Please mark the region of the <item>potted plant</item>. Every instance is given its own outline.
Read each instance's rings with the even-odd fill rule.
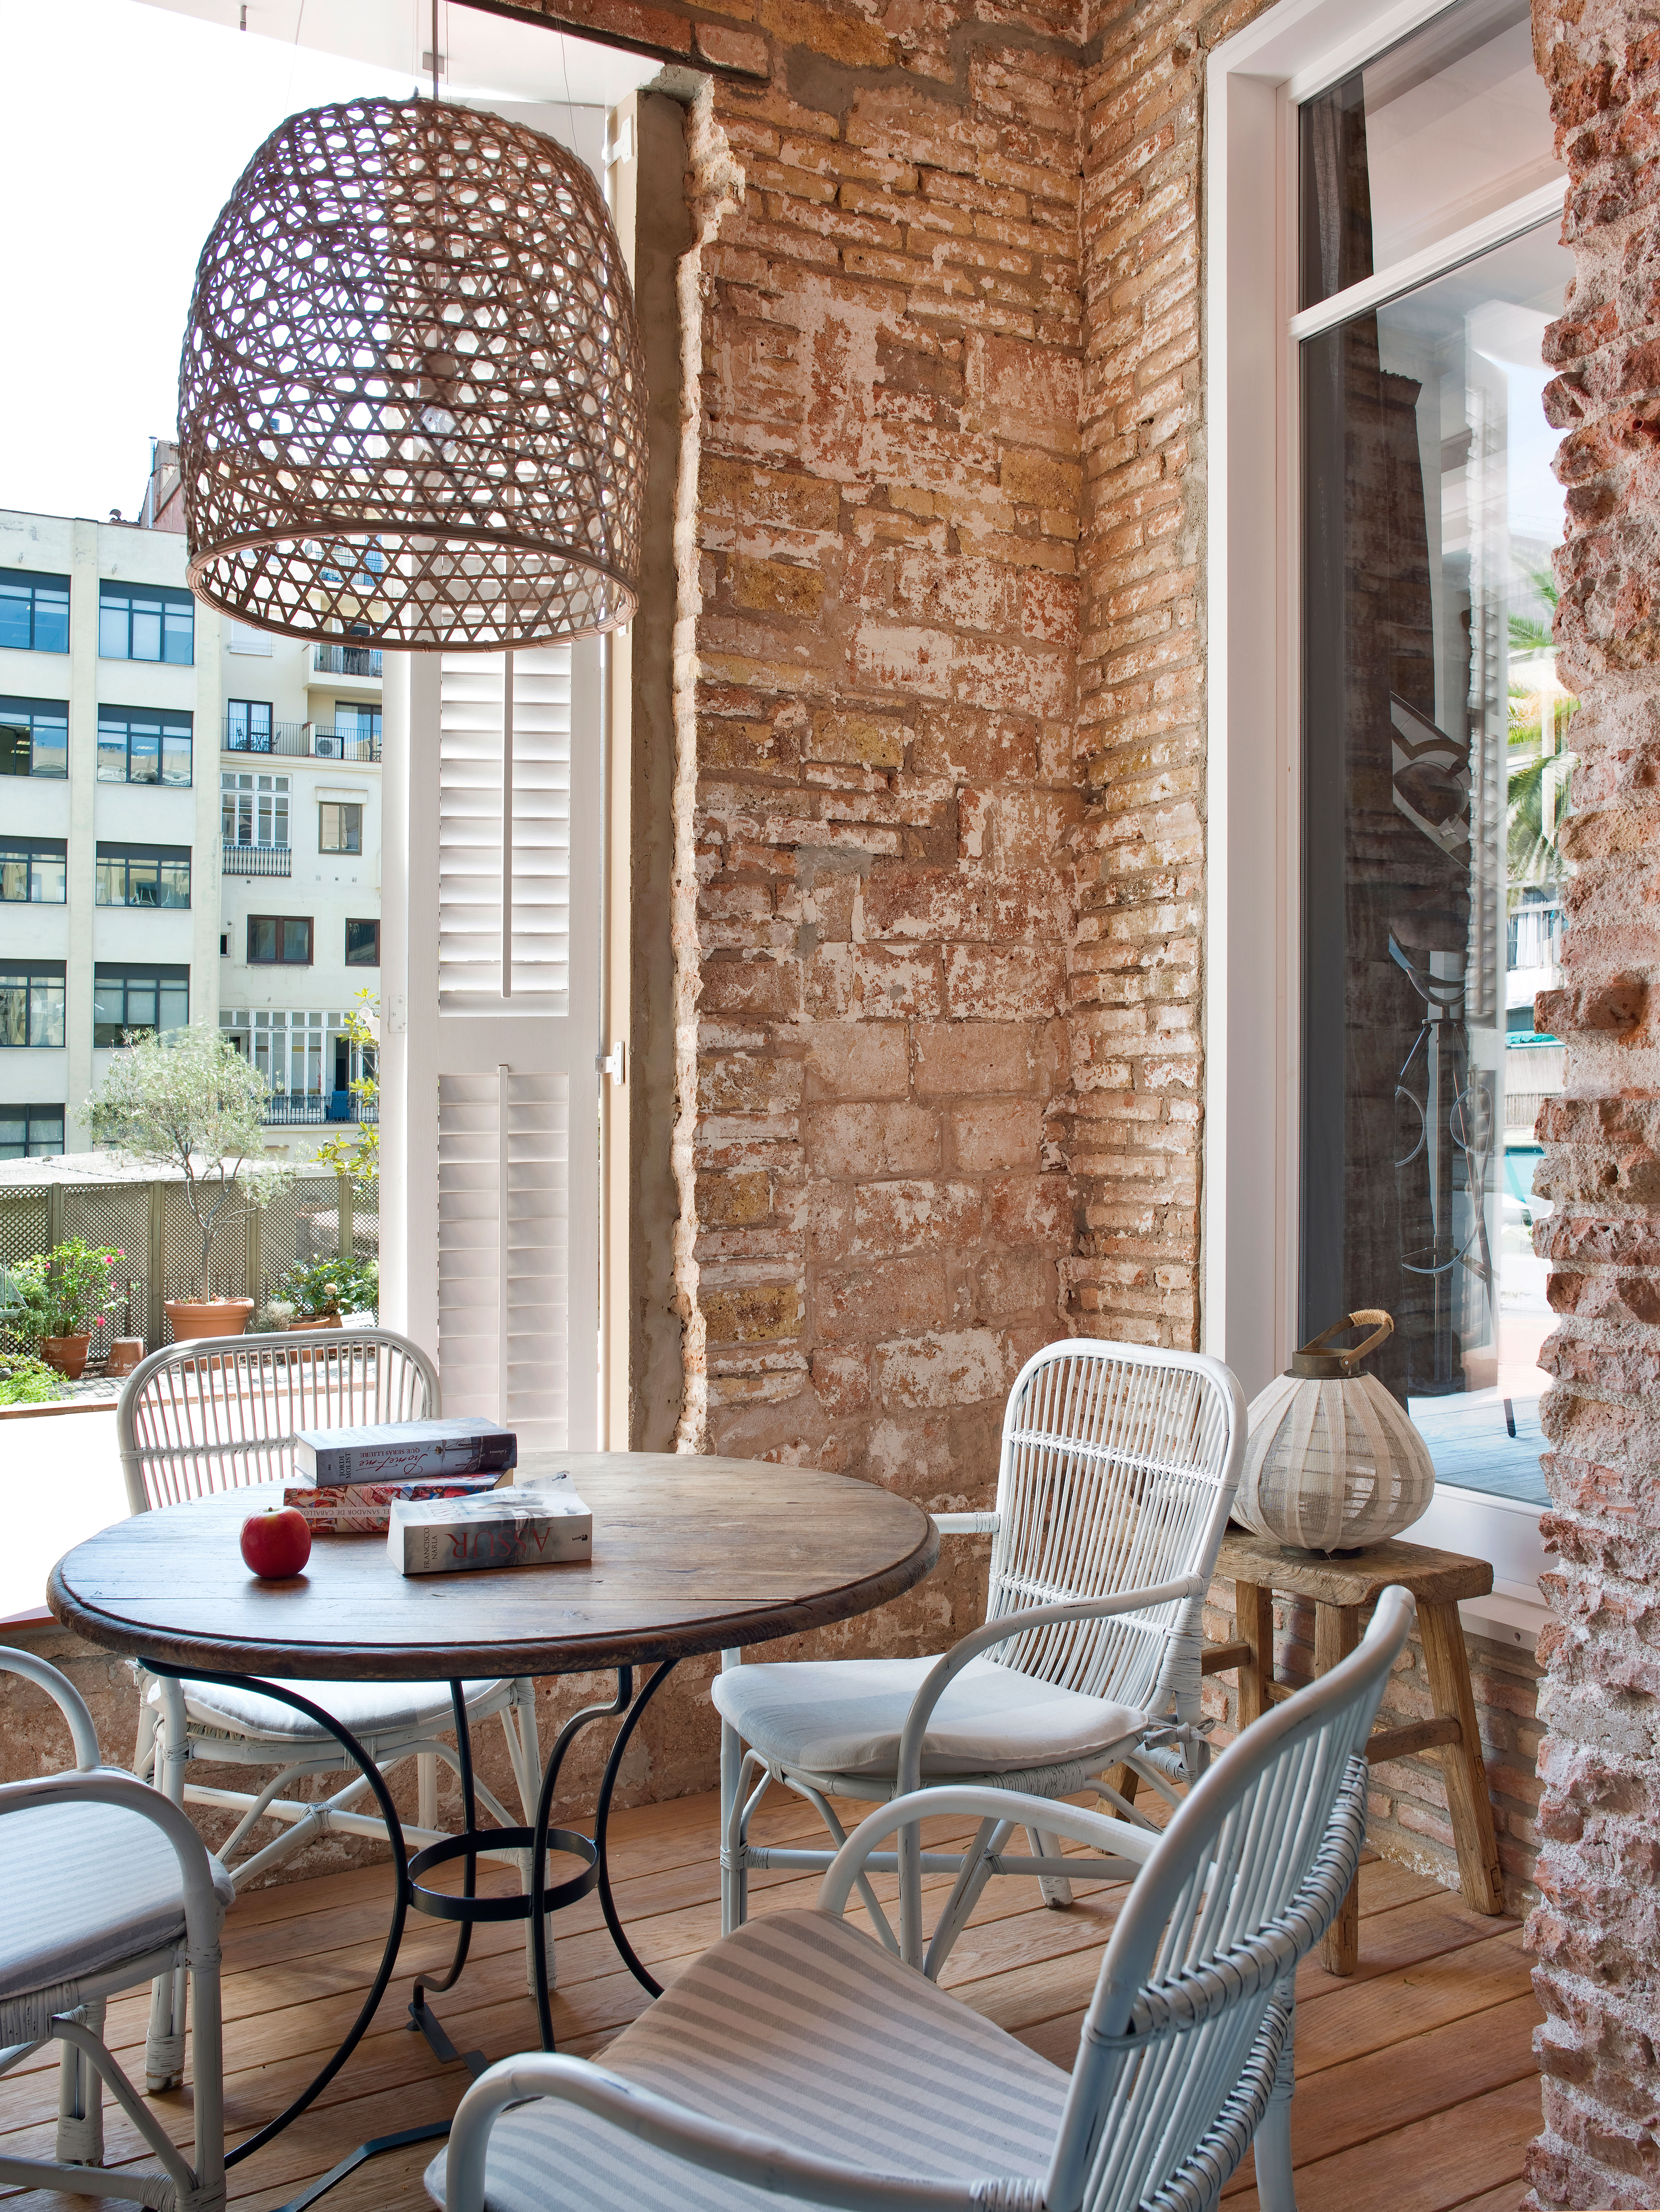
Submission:
[[[193,1027],[166,1033],[131,1033],[85,1109],[94,1142],[178,1170],[200,1240],[201,1261],[193,1297],[166,1300],[166,1310],[175,1341],[242,1334],[255,1302],[225,1283],[216,1295],[211,1264],[215,1231],[243,1206],[263,1207],[291,1178],[291,1172],[263,1158],[266,1085],[261,1074],[216,1032]]]
[[[374,1261],[336,1255],[292,1269],[282,1280],[282,1295],[292,1305],[295,1317],[288,1323],[291,1331],[342,1328],[345,1313],[378,1310],[378,1268]]]
[[[22,1325],[9,1313],[8,1324],[14,1334],[33,1340],[46,1361],[70,1381],[78,1380],[84,1369],[93,1330],[104,1325],[109,1307],[125,1303],[115,1289],[114,1265],[125,1256],[118,1251],[90,1248],[79,1237],[59,1243],[49,1254],[35,1255],[14,1272],[12,1280],[21,1297]]]

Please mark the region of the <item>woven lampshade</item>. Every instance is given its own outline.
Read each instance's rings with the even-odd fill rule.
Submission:
[[[1355,1364],[1393,1328],[1388,1314],[1365,1310],[1335,1325],[1295,1355],[1292,1371],[1272,1381],[1248,1407],[1248,1437],[1243,1468],[1231,1512],[1252,1531],[1297,1548],[1325,1553],[1356,1549],[1383,1542],[1420,1517],[1432,1498],[1436,1476],[1427,1445],[1399,1403],[1374,1376],[1358,1372]],[[1320,1351],[1326,1339],[1345,1328],[1381,1323],[1369,1342],[1347,1353]]]
[[[551,138],[495,116],[425,99],[363,99],[291,116],[258,149],[216,223],[199,260],[180,369],[181,457],[193,590],[238,621],[283,634],[426,649],[489,650],[611,629],[634,612],[646,449],[644,373],[630,288],[616,234],[591,173]]]

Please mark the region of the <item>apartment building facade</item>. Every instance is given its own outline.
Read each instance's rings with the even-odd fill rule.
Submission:
[[[0,1160],[86,1149],[85,1103],[126,1033],[216,1024],[260,1068],[271,1087],[269,1148],[303,1158],[355,1115],[349,1085],[361,1070],[345,1024],[362,993],[380,988],[380,655],[346,644],[313,645],[271,638],[223,620],[190,594],[173,448],[161,445],[139,524],[0,512]]]

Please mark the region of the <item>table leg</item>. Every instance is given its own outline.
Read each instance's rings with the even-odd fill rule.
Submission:
[[[1273,1595],[1271,1589],[1237,1580],[1235,1583],[1236,1633],[1238,1639],[1250,1646],[1253,1656],[1237,1669],[1238,1724],[1242,1729],[1264,1716],[1271,1702],[1269,1686],[1274,1676]]]
[[[617,1669],[617,1694],[612,1704],[583,1708],[565,1723],[559,1731],[544,1766],[532,1831],[530,1905],[534,1984],[542,2047],[550,2052],[555,2050],[546,1954],[546,1865],[554,1793],[565,1754],[578,1734],[593,1721],[626,1712],[632,1696],[632,1668]],[[603,1845],[595,1836],[599,1866],[604,1870]]]
[[[1316,1678],[1323,1674],[1355,1650],[1359,1638],[1359,1607],[1316,1603],[1314,1669]],[[1340,1976],[1353,1975],[1358,1963],[1358,1874],[1323,1941],[1322,1964],[1329,1972]]]
[[[1472,1909],[1487,1915],[1501,1915],[1505,1909],[1503,1884],[1465,1642],[1456,1604],[1420,1604],[1418,1622],[1435,1716],[1456,1718],[1460,1725],[1460,1741],[1439,1747],[1464,1898]]]
[[[638,1959],[622,1927],[611,1892],[606,1850],[606,1837],[611,1800],[622,1759],[633,1732],[646,1709],[678,1661],[672,1659],[660,1662],[630,1709],[613,1743],[604,1775],[596,1809],[595,1839],[599,1855],[599,1887],[603,1913],[616,1947],[634,1977],[653,1998],[662,1994],[662,1987]]]
[[[441,1978],[417,1976],[408,2008],[410,2028],[420,2031],[441,2062],[465,2063],[474,2080],[486,2069],[482,2051],[457,2052],[442,2027],[426,2006],[428,1994],[442,1994],[455,1986],[469,1956],[473,1923],[465,1919],[459,1923],[456,1948],[450,1967]],[[449,1685],[463,1800],[463,1833],[471,1836],[477,1832],[476,1795],[469,1722],[461,1681],[453,1680]],[[472,1899],[477,1893],[477,1857],[469,1854],[464,1861],[464,1897]],[[436,1826],[435,1796],[431,1819],[423,1825]]]

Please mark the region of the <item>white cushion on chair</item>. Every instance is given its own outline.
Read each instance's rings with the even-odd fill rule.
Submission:
[[[66,1803],[15,1813],[0,1819],[0,2000],[14,1999],[36,1990],[60,1989],[181,1939],[185,1931],[182,1875],[175,1850],[160,1826],[118,1806]],[[235,1901],[231,1880],[216,1859],[209,1861],[222,1909]]]
[[[812,2154],[895,2175],[958,2179],[1043,2175],[1049,2160],[1069,2085],[1067,2075],[833,1916],[802,1909],[761,1916],[707,1952],[599,2057],[598,2064],[696,2112]],[[775,2212],[787,2199],[684,2163],[555,2100],[540,2099],[503,2112],[491,2130],[486,2175],[486,2212]],[[446,2159],[441,2152],[425,2175],[429,2193],[442,2205]]]
[[[913,1700],[936,1661],[927,1658],[742,1665],[715,1675],[711,1690],[716,1707],[752,1748],[781,1765],[817,1773],[881,1778],[896,1772],[901,1733]],[[922,1777],[1017,1772],[1079,1760],[1117,1745],[1146,1718],[1132,1710],[1043,1683],[983,1658],[976,1658],[951,1682],[933,1712],[922,1749]]]
[[[331,1714],[357,1738],[389,1732],[421,1733],[446,1729],[453,1725],[453,1710],[447,1682],[362,1683],[296,1680],[282,1684]],[[205,1726],[297,1745],[332,1742],[326,1732],[299,1711],[257,1691],[186,1680],[183,1684],[188,1717]],[[504,1685],[489,1680],[464,1682],[462,1691],[469,1706]],[[154,1684],[150,1692],[152,1703],[160,1702],[160,1684]]]

